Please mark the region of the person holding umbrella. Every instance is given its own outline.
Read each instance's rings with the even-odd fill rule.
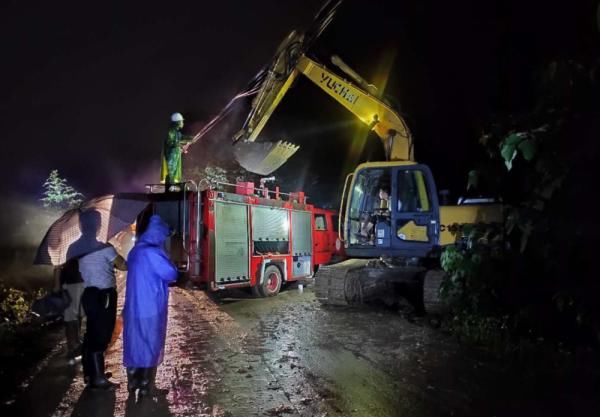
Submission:
[[[76,208],[68,210],[50,226],[39,246],[34,261],[35,265],[62,265],[72,259],[78,259],[84,287],[81,303],[87,318],[86,332],[83,343],[82,360],[85,382],[92,388],[110,388],[114,385],[107,380],[104,371],[104,352],[110,342],[116,320],[116,280],[114,268],[126,270],[126,262],[108,242],[120,232],[131,225],[148,204],[147,196],[133,193],[105,195],[89,199]]]
[[[127,369],[128,391],[133,394],[138,389],[141,396],[148,395],[153,387],[157,366],[162,363],[166,334],[169,290],[168,285],[177,279],[177,270],[165,251],[164,244],[170,233],[168,225],[157,215],[150,216],[148,227],[141,235],[128,255],[128,264],[129,268],[123,315],[124,322],[123,341],[123,362]]]
[[[94,250],[79,259],[79,268],[84,284],[84,289],[81,301],[87,320],[86,331],[84,337],[82,362],[85,381],[92,388],[109,389],[115,385],[107,379],[105,374],[104,353],[110,342],[116,320],[117,298],[115,268],[125,271],[127,267],[125,260],[118,254],[113,246],[96,240],[96,236],[101,223],[100,213],[92,210],[80,215],[81,238],[72,245],[73,251],[79,251],[78,247],[94,248]]]

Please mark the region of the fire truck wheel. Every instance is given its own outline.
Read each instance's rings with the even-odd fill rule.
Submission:
[[[259,290],[263,297],[270,297],[274,296],[278,294],[280,290],[282,282],[282,278],[281,273],[278,267],[274,265],[270,265],[266,267],[264,276],[262,284],[259,285]]]
[[[261,291],[259,287],[260,287],[259,283],[251,288],[251,290],[253,297],[258,298],[262,298],[263,296]]]

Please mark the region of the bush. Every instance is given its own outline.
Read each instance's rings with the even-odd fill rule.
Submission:
[[[44,295],[45,291],[41,289],[30,293],[10,287],[5,287],[3,284],[0,288],[0,314],[3,323],[11,325],[17,325],[25,323],[31,320],[32,317],[30,313],[33,302]]]
[[[503,114],[487,128],[480,140],[488,156],[481,164],[481,169],[470,172],[468,187],[478,188],[483,182],[501,193],[505,212],[505,222],[502,236],[504,245],[490,245],[490,235],[476,227],[467,232],[462,245],[445,251],[442,257],[442,265],[448,274],[441,295],[449,301],[453,313],[452,328],[470,339],[486,343],[509,338],[519,343],[549,341],[573,350],[583,345],[600,347],[600,309],[597,299],[600,283],[594,273],[596,261],[595,237],[598,232],[593,210],[586,210],[596,185],[589,173],[590,162],[597,153],[598,116],[600,112],[598,62],[591,66],[571,61],[549,63],[541,73],[539,92],[530,108],[517,114]]]
[[[510,317],[501,298],[504,291],[506,283],[503,278],[507,272],[505,267],[506,263],[505,252],[501,250],[499,234],[489,229],[477,228],[473,227],[468,233],[462,245],[447,248],[443,253],[441,259],[442,268],[447,272],[446,277],[442,283],[440,295],[450,305],[452,316],[448,323],[451,330],[471,342],[499,347],[505,343],[509,337],[509,321]]]

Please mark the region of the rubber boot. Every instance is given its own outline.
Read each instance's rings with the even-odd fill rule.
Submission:
[[[154,367],[152,368],[141,368],[140,376],[139,393],[140,396],[148,396],[153,392],[155,383],[156,369],[158,369]]]
[[[105,374],[104,353],[102,352],[92,352],[91,354],[92,370],[91,370],[89,386],[93,389],[102,389],[107,390],[116,388],[116,384],[113,383],[106,378]]]
[[[84,383],[86,386],[90,384],[91,376],[93,373],[94,368],[93,359],[92,353],[85,349],[84,345],[82,343],[82,359],[81,364],[82,362],[83,375]],[[112,373],[109,371],[105,371],[104,375],[107,379],[112,377]]]
[[[129,393],[134,393],[136,389],[140,388],[140,369],[138,368],[128,368],[126,369],[127,379],[127,389]]]
[[[82,349],[82,364],[84,380],[85,385],[88,385],[90,381],[90,376],[92,373],[93,366],[92,364],[91,355],[88,349],[86,349],[85,344]]]
[[[74,321],[69,321],[65,322],[65,331],[67,343],[67,356],[70,364],[74,364],[74,361],[77,357],[82,355],[82,350],[81,341],[79,337],[79,327],[80,329],[79,319]]]

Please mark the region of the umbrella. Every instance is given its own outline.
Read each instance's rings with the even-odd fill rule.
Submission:
[[[146,194],[123,194],[107,195],[91,199],[84,202],[77,208],[66,211],[62,216],[51,225],[38,248],[34,264],[60,265],[73,258],[79,257],[106,247],[108,241],[122,230],[132,224],[140,213],[149,204]]]

